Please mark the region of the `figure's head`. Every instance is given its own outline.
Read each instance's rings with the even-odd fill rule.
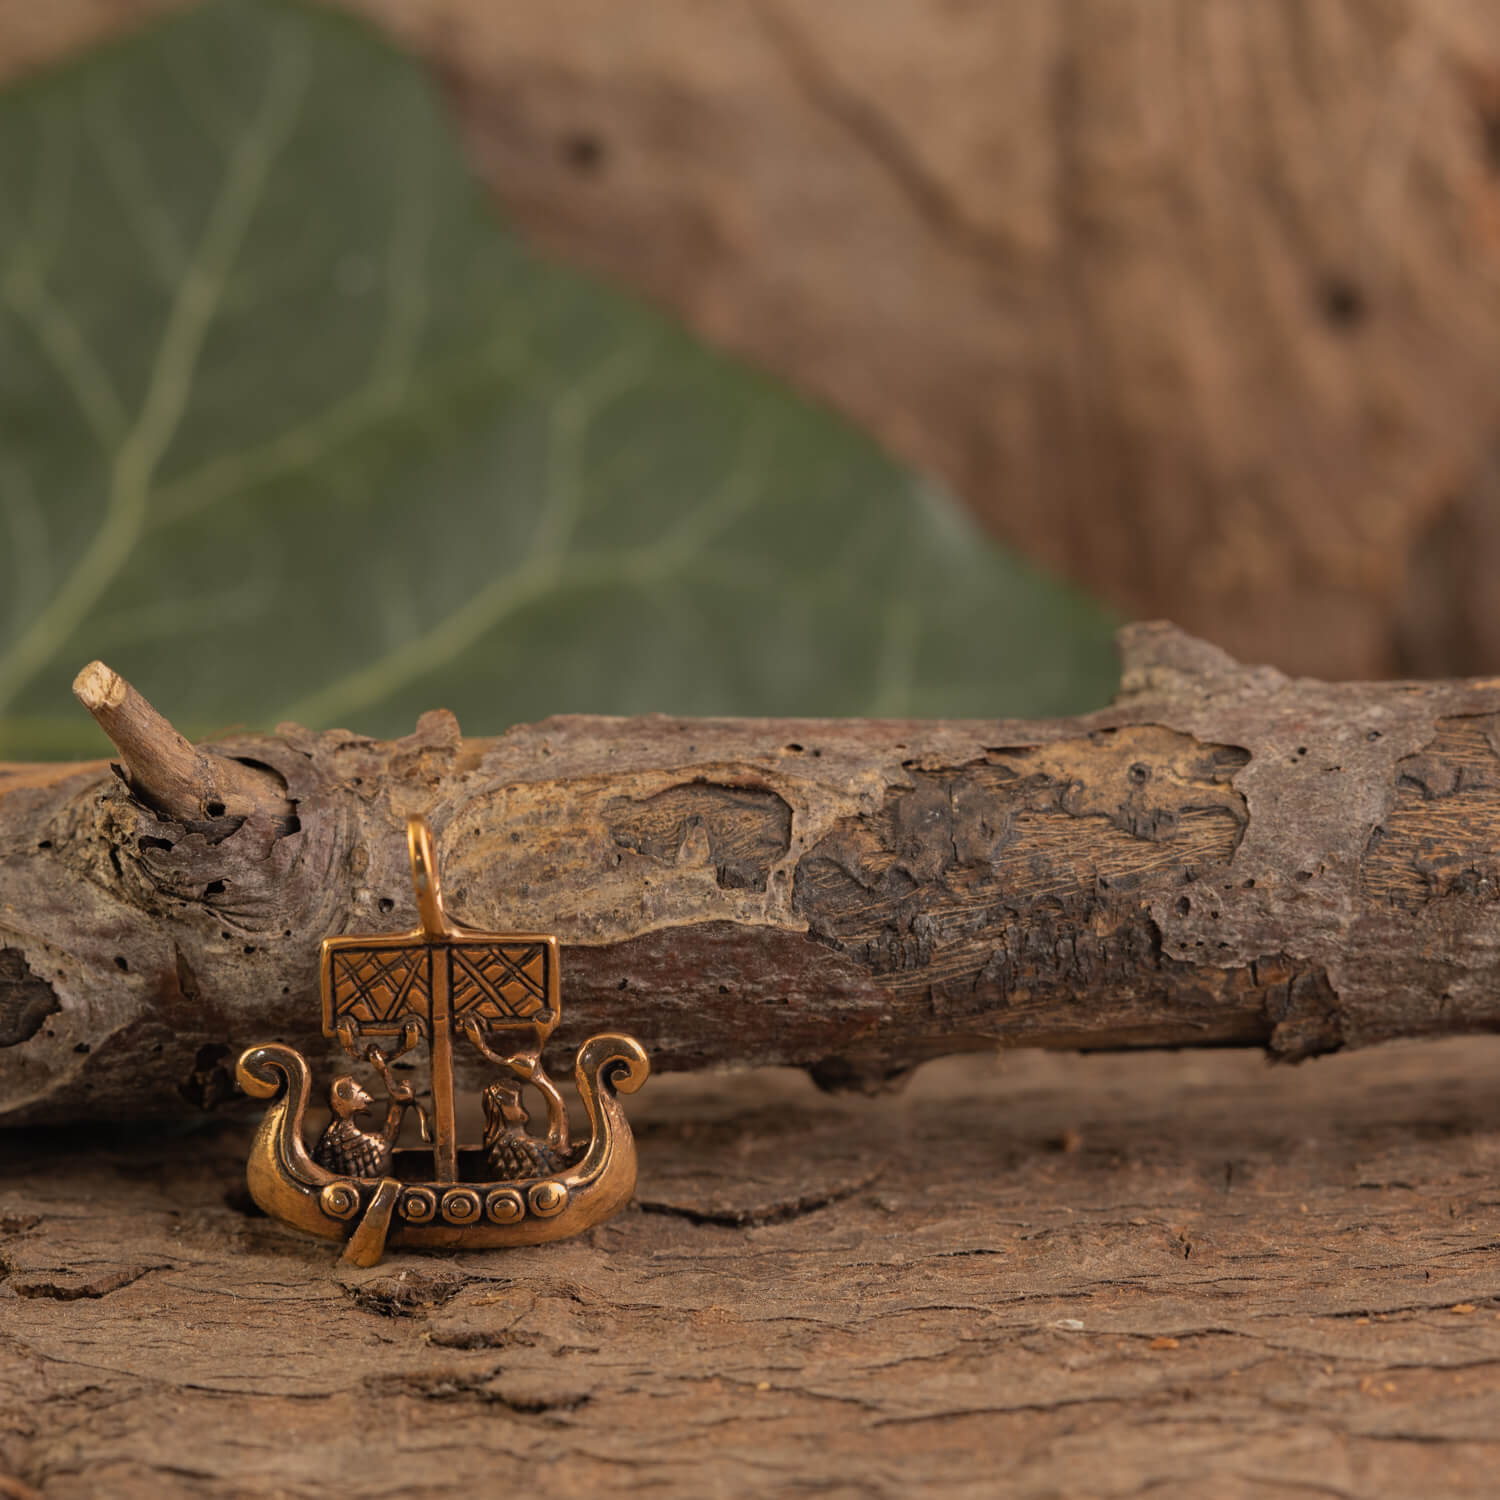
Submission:
[[[498,1080],[485,1087],[482,1100],[486,1123],[486,1139],[490,1138],[504,1128],[524,1125],[529,1117],[521,1101],[518,1085],[508,1080]]]
[[[333,1083],[330,1090],[330,1104],[335,1116],[345,1119],[370,1107],[373,1101],[370,1096],[352,1075],[340,1075]]]

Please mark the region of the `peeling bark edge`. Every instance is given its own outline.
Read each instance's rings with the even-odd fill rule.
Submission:
[[[52,997],[28,990],[27,1036],[0,1050],[0,1117],[11,1122],[174,1114],[226,1102],[222,1060],[250,1042],[276,1037],[325,1057],[316,999],[316,944],[326,932],[398,930],[414,920],[401,828],[409,811],[433,817],[453,910],[476,926],[557,932],[564,942],[564,1048],[605,1027],[638,1033],[662,1070],[792,1063],[830,1086],[880,1087],[927,1057],[979,1048],[1256,1045],[1289,1060],[1396,1037],[1495,1030],[1500,1018],[1491,980],[1500,946],[1500,681],[1328,685],[1246,666],[1162,623],[1122,631],[1122,692],[1110,709],[1074,720],[987,723],[559,718],[466,742],[451,714],[431,712],[401,741],[296,728],[183,751],[166,720],[138,713],[124,782],[103,766],[0,768],[0,943]],[[252,773],[235,808],[203,817],[229,766]],[[152,736],[176,748],[169,796],[152,760]]]
[[[53,987],[29,969],[21,950],[0,947],[0,1048],[15,1046],[33,1037],[49,1017],[62,1009]]]

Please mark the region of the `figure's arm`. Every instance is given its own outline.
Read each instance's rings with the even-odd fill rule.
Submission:
[[[566,1105],[561,1093],[542,1067],[537,1052],[516,1054],[508,1063],[522,1078],[535,1086],[547,1101],[548,1121],[547,1142],[555,1150],[566,1150],[570,1142],[570,1131]]]
[[[393,1093],[382,1130],[382,1134],[387,1144],[393,1146],[399,1134],[404,1117],[405,1110],[412,1101],[409,1086],[406,1086],[407,1099],[402,1099]]]
[[[548,1116],[547,1143],[555,1150],[566,1150],[570,1143],[570,1129],[566,1104],[560,1092],[541,1065],[538,1049],[531,1049],[504,1056],[492,1049],[485,1039],[482,1027],[474,1017],[467,1017],[462,1024],[463,1033],[483,1056],[496,1065],[507,1069],[521,1079],[534,1085],[546,1100]]]
[[[410,1082],[393,1080],[389,1071],[391,1063],[415,1047],[421,1035],[421,1029],[415,1021],[408,1021],[403,1027],[400,1047],[389,1056],[376,1046],[368,1047],[365,1057],[379,1072],[385,1085],[390,1101],[382,1133],[387,1143],[393,1145],[399,1134],[406,1110],[409,1106],[417,1111],[422,1139],[426,1142],[430,1137],[426,1111],[416,1099]]]
[[[483,1029],[475,1017],[469,1016],[462,1021],[462,1030],[469,1041],[485,1058],[494,1064],[503,1068],[513,1068],[510,1059],[502,1056],[494,1051],[485,1040]]]

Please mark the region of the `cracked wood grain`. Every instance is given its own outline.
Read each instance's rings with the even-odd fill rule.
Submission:
[[[1086,1049],[1243,1044],[1288,1060],[1398,1037],[1488,1031],[1500,1025],[1494,978],[1500,919],[1500,681],[1328,685],[1245,666],[1165,625],[1127,630],[1122,691],[1112,707],[1082,719],[1040,722],[552,720],[490,740],[464,740],[453,717],[437,710],[395,743],[289,727],[192,751],[146,706],[131,723],[153,725],[182,767],[219,766],[206,784],[248,777],[235,808],[141,772],[139,743],[119,778],[102,765],[0,768],[0,1117],[17,1121],[198,1112],[232,1099],[231,1060],[250,1042],[277,1036],[324,1058],[315,981],[317,943],[326,933],[400,930],[414,921],[402,828],[411,811],[432,816],[454,911],[481,928],[556,931],[564,943],[565,1047],[601,1027],[636,1032],[662,1072],[750,1062],[807,1066],[823,1084],[871,1087],[941,1053],[1025,1045]]]
[[[0,1471],[50,1500],[224,1500],[254,1493],[312,1500],[334,1483],[352,1500],[491,1492],[499,1476],[529,1471],[549,1496],[627,1487],[665,1496],[788,1494],[1125,1497],[1154,1492],[1286,1500],[1305,1495],[1476,1497],[1492,1493],[1500,1380],[1498,1039],[1384,1047],[1271,1072],[1242,1052],[950,1059],[923,1071],[901,1095],[828,1097],[785,1069],[725,1079],[661,1078],[632,1104],[640,1126],[640,1205],[577,1241],[522,1251],[395,1257],[365,1272],[250,1210],[239,1184],[247,1131],[238,1121],[184,1135],[11,1132],[0,1160]],[[93,1295],[27,1294],[84,1280]]]

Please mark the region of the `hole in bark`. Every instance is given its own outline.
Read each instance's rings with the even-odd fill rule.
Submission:
[[[173,850],[174,845],[172,841],[164,838],[152,836],[143,836],[138,841],[138,847],[143,850],[148,849],[159,849],[165,851]]]
[[[535,1339],[527,1335],[507,1330],[456,1329],[435,1331],[428,1335],[428,1341],[436,1347],[463,1350],[506,1348],[515,1346],[534,1347]]]
[[[91,1051],[91,1045],[87,1042],[81,1042],[75,1045],[74,1050],[75,1054],[86,1055]]]
[[[1493,174],[1500,175],[1500,113],[1483,112],[1480,116],[1481,135],[1484,154],[1489,169]]]
[[[121,972],[129,972],[129,967],[127,959],[121,955],[116,955],[113,960],[114,964]]]
[[[1369,312],[1367,296],[1357,282],[1347,276],[1337,274],[1326,277],[1320,289],[1319,299],[1324,318],[1330,326],[1343,331],[1351,331],[1363,323]]]
[[[443,1305],[457,1295],[464,1285],[462,1280],[415,1270],[405,1270],[396,1275],[376,1278],[344,1289],[346,1294],[355,1305],[364,1311],[386,1317],[418,1316]]]
[[[0,947],[0,1047],[12,1046],[27,1040],[41,1030],[47,1018],[62,1008],[51,985],[29,968],[20,950]]]
[[[1128,772],[1129,780],[1136,785],[1143,785],[1149,780],[1150,772],[1149,767],[1143,763],[1137,762],[1130,766]]]
[[[278,781],[284,790],[286,786],[285,777],[273,766],[263,761],[248,757],[237,756],[233,758],[237,763],[257,771],[262,772]]]
[[[802,753],[804,748],[802,745],[794,742],[787,744],[784,748],[787,752],[794,753]]]
[[[53,846],[53,842],[50,840],[42,840],[37,845],[37,850],[50,850]]]
[[[1179,915],[1186,916],[1190,914],[1191,908],[1191,900],[1186,896],[1180,896],[1176,904],[1176,908]]]
[[[226,890],[226,883],[222,880],[215,880],[208,883],[204,889],[204,897],[221,894]]]
[[[223,816],[226,811],[225,804],[221,801],[210,801],[205,804],[205,811],[210,818],[215,818]]]
[[[232,1050],[227,1044],[211,1043],[201,1046],[197,1051],[191,1073],[179,1086],[178,1092],[184,1100],[202,1110],[211,1111],[235,1093],[234,1080],[224,1065],[226,1059],[231,1056]]]
[[[394,899],[387,897],[379,898],[378,905],[378,910],[382,913],[390,913],[394,908]]]
[[[597,136],[589,132],[579,131],[565,136],[559,145],[559,154],[568,167],[582,175],[593,175],[603,170],[607,162],[607,149],[604,142]]]

